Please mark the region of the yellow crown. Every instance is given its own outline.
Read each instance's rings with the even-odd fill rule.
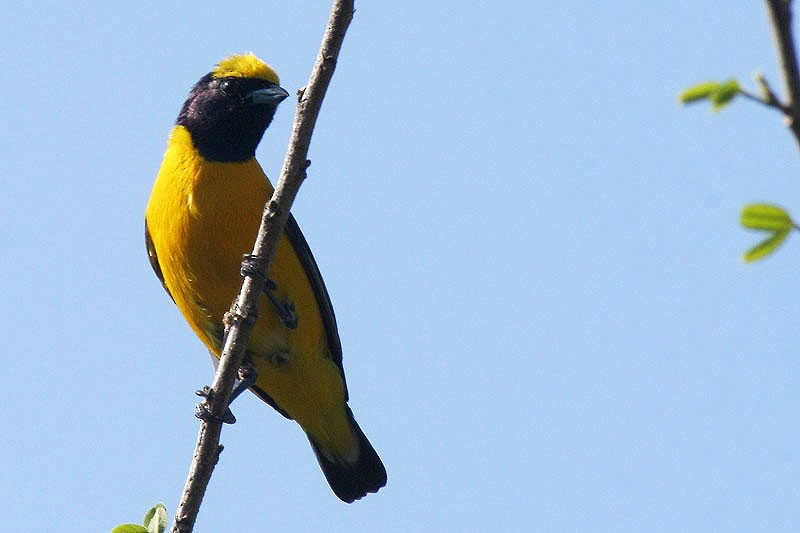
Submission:
[[[254,78],[262,79],[279,85],[279,78],[275,71],[251,52],[246,54],[234,54],[220,61],[212,73],[215,78],[233,77]]]

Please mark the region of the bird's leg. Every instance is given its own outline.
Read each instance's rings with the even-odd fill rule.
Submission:
[[[248,276],[263,279],[265,283],[263,292],[275,309],[282,324],[289,329],[293,329],[297,328],[298,320],[293,303],[287,300],[282,300],[277,297],[274,292],[277,287],[276,282],[263,274],[261,270],[257,268],[257,257],[251,254],[245,254],[242,262],[241,271],[242,276]]]
[[[234,386],[230,396],[229,405],[243,392],[255,384],[258,376],[258,372],[249,355],[246,355],[238,371],[239,378]]]
[[[273,291],[277,288],[277,284],[272,279],[268,278],[265,280],[264,293],[275,309],[282,324],[289,329],[293,329],[297,328],[298,320],[293,303],[286,300],[279,300],[275,295]]]

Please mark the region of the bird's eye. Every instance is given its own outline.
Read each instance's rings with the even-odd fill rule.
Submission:
[[[220,91],[224,93],[225,94],[229,94],[233,91],[234,85],[232,81],[233,80],[225,79],[220,83],[219,87]]]

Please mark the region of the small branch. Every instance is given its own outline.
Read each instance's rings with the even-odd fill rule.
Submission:
[[[800,145],[800,73],[795,48],[792,27],[792,21],[791,0],[766,0],[767,9],[771,22],[783,78],[783,83],[787,100],[784,106],[789,112],[784,111],[785,119],[794,134],[796,140]]]
[[[777,107],[782,110],[787,109],[780,101],[773,90],[763,73],[759,71],[755,73],[754,78],[760,89],[763,98],[766,103]]]
[[[259,299],[279,241],[288,218],[291,205],[304,178],[309,163],[307,156],[314,127],[328,86],[334,71],[341,46],[354,11],[353,0],[334,0],[325,34],[307,85],[299,94],[294,123],[282,171],[273,195],[265,207],[259,232],[248,264],[265,275],[245,275],[241,291],[237,300],[218,369],[211,387],[212,394],[207,400],[207,407],[214,420],[202,421],[191,467],[172,529],[172,533],[187,533],[192,531],[202,499],[221,450],[219,439],[222,424],[219,420],[224,416],[238,370],[244,358],[245,349],[256,318]]]
[[[784,114],[788,114],[791,110],[789,108],[776,99],[765,96],[763,97],[755,94],[745,89],[739,89],[739,94],[748,99],[770,108],[775,109]]]

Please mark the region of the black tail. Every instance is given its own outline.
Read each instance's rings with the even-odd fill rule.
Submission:
[[[359,453],[357,458],[351,462],[339,457],[332,457],[324,452],[314,441],[309,439],[322,470],[334,493],[344,502],[350,503],[363,497],[368,493],[374,493],[387,484],[387,476],[385,467],[374,449],[354,419],[349,407],[347,407],[351,427],[359,442]]]

